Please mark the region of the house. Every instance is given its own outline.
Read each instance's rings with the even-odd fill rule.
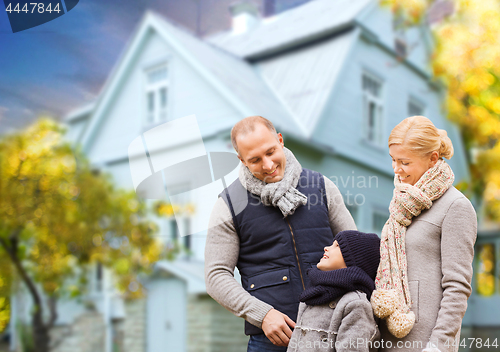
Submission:
[[[133,188],[127,151],[131,142],[140,135],[167,122],[195,114],[206,152],[231,152],[230,129],[242,117],[259,114],[270,119],[284,136],[286,146],[292,150],[304,167],[314,169],[331,178],[338,186],[360,230],[379,232],[386,220],[393,187],[393,172],[386,142],[391,129],[404,118],[414,115],[426,115],[440,128],[446,129],[455,146],[455,156],[449,161],[458,182],[470,178],[464,148],[458,129],[447,121],[442,110],[444,88],[431,80],[427,61],[432,47],[432,38],[426,28],[415,28],[404,31],[394,29],[395,20],[389,9],[380,7],[375,0],[314,0],[269,18],[260,19],[254,7],[244,2],[233,5],[233,29],[201,40],[153,12],[146,13],[95,102],[71,113],[65,120],[69,127],[68,138],[81,146],[95,167],[111,173],[119,186]],[[159,219],[161,238],[167,242],[176,239],[189,248],[190,253],[175,261],[157,263],[155,273],[144,283],[149,295],[144,302],[123,303],[110,286],[95,292],[97,311],[102,313],[105,334],[103,351],[110,352],[113,347],[123,351],[245,351],[247,338],[243,334],[243,321],[223,309],[206,294],[203,273],[205,233],[201,231],[186,237],[191,224],[204,222],[209,214],[194,213],[182,227],[173,219]],[[62,309],[59,325],[74,324],[84,310],[74,308]],[[193,175],[179,175],[178,189],[189,189]],[[229,185],[237,176],[237,168],[224,178]],[[473,315],[469,314],[463,325],[474,325]],[[190,148],[189,141],[174,148]]]

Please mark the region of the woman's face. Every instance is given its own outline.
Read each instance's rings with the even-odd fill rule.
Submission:
[[[389,153],[392,158],[392,165],[395,175],[397,175],[402,183],[414,185],[427,170],[435,165],[439,158],[438,152],[434,151],[428,156],[423,157],[414,153],[400,144],[394,144],[389,147]]]

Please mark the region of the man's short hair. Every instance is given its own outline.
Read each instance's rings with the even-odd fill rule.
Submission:
[[[268,130],[276,135],[276,139],[278,136],[276,130],[272,122],[265,118],[261,116],[255,115],[257,116],[250,116],[243,119],[234,125],[231,131],[231,142],[235,151],[239,154],[238,148],[237,146],[236,139],[238,135],[245,135],[255,130],[255,126],[260,123],[261,124],[268,128]]]

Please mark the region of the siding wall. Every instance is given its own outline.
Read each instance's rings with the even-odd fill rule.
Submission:
[[[335,183],[344,197],[344,203],[352,209],[355,208],[356,216],[352,214],[359,230],[367,232],[377,232],[373,225],[373,212],[388,213],[388,207],[392,197],[393,183],[392,177],[378,171],[369,169],[361,164],[355,163],[338,155],[333,154],[329,155],[325,155],[299,145],[287,141],[285,145],[292,150],[303,167],[315,170],[327,177]]]

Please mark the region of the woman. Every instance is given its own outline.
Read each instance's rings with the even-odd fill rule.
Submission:
[[[371,301],[376,316],[385,319],[380,324],[382,339],[381,351],[417,351],[432,352],[458,351],[461,322],[467,307],[467,300],[471,292],[473,249],[477,231],[476,214],[469,200],[453,186],[454,174],[443,158],[451,159],[453,152],[453,146],[445,131],[437,129],[428,118],[414,115],[404,120],[391,131],[388,144],[395,176],[394,181],[395,187],[390,207],[390,217],[382,230],[381,251],[381,261],[377,272],[376,285]]]

